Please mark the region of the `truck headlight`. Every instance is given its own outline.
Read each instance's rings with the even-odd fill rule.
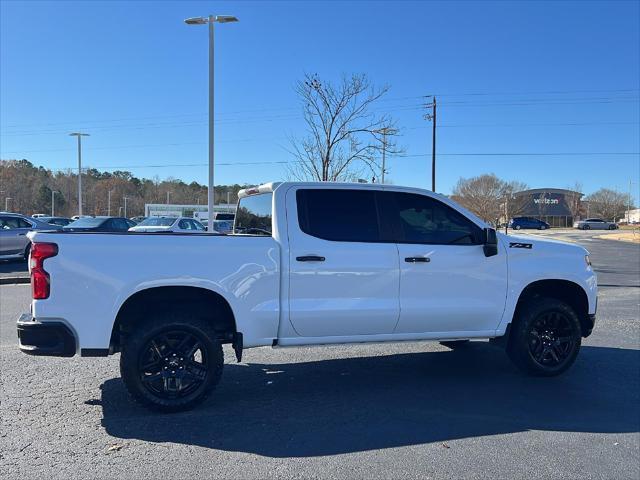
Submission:
[[[587,267],[591,267],[591,261],[589,255],[585,255],[585,257],[584,258],[587,265]]]

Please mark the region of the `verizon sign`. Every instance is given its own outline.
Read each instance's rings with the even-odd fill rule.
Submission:
[[[534,204],[559,205],[559,199],[557,198],[550,198],[544,197],[542,198],[534,198],[533,200]]]

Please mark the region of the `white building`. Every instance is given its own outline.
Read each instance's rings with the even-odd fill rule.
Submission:
[[[145,216],[173,216],[177,217],[181,216],[185,217],[194,218],[205,222],[208,218],[208,210],[207,205],[191,205],[169,204],[145,204]],[[214,206],[214,212],[235,212],[236,204],[219,204]]]
[[[626,210],[624,216],[621,220],[627,223],[634,222],[640,222],[640,209],[632,209],[630,210]]]

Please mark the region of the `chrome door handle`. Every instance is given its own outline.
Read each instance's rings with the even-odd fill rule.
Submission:
[[[411,263],[428,263],[430,262],[430,258],[428,257],[406,257],[404,262]]]

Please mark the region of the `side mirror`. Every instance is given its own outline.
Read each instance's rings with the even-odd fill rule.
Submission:
[[[498,254],[498,250],[496,230],[492,228],[485,228],[483,231],[484,237],[483,250],[486,257],[494,256]]]

